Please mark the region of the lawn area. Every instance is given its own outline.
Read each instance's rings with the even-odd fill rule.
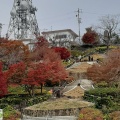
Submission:
[[[53,100],[49,101],[46,101],[39,104],[34,105],[26,108],[26,109],[35,110],[57,110],[62,109],[77,108],[81,108],[91,106],[95,105],[94,104],[90,102],[78,100],[79,99],[72,99],[64,98],[60,98],[58,99]]]

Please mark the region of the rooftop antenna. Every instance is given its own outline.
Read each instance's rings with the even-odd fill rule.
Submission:
[[[11,15],[9,24],[8,29],[6,36],[8,39],[13,33],[14,38],[17,39],[29,39],[33,38],[32,39],[37,37],[40,36],[40,32],[38,26],[37,20],[35,14],[36,10],[37,12],[36,6],[35,8],[32,4],[32,0],[14,0],[13,7],[10,13],[10,15]]]

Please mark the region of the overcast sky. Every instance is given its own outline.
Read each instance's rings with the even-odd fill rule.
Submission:
[[[76,16],[78,8],[83,11],[80,14],[81,19],[82,23],[80,25],[80,30],[81,34],[85,33],[85,28],[90,26],[99,24],[99,18],[102,16],[109,15],[107,14],[114,15],[120,14],[120,0],[31,0],[33,1],[33,5],[38,9],[36,13],[36,16],[40,31],[42,32],[43,31],[58,30],[65,29],[71,29],[78,34],[78,24]],[[4,24],[3,27],[2,32],[2,36],[4,36],[7,32],[8,27],[10,18],[10,12],[12,8],[14,0],[0,0],[0,23]]]

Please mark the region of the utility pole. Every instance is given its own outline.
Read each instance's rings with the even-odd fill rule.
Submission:
[[[81,39],[80,32],[80,24],[81,22],[80,13],[82,13],[82,10],[78,8],[78,11],[76,11],[77,13],[76,18],[77,16],[78,22],[78,27],[79,39],[79,44]]]

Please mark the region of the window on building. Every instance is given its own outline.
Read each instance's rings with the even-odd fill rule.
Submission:
[[[57,35],[56,34],[55,39],[57,39],[67,38],[67,35],[65,34],[61,35]]]

